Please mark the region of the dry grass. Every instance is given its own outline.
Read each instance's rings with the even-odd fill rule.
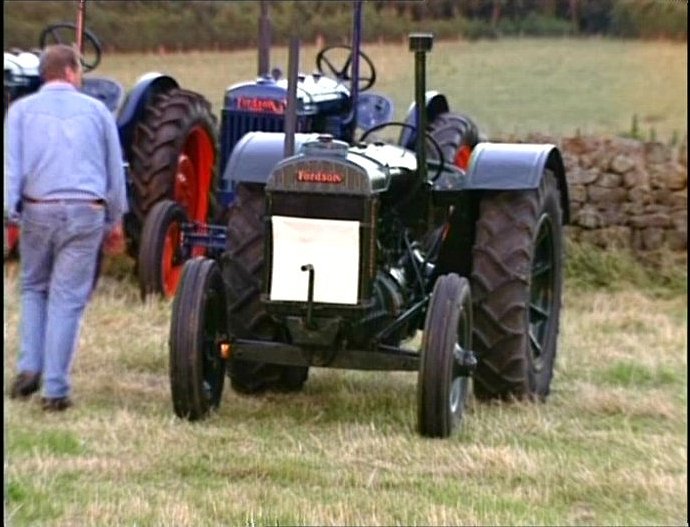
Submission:
[[[560,350],[552,394],[547,404],[475,404],[460,434],[444,442],[421,439],[415,432],[415,374],[314,370],[302,394],[242,397],[226,389],[219,412],[203,423],[191,424],[173,417],[167,374],[167,329],[170,306],[163,302],[139,303],[133,281],[115,279],[112,274],[104,277],[87,314],[74,369],[74,390],[78,405],[65,415],[44,415],[36,404],[5,400],[6,480],[5,520],[8,525],[299,525],[600,524],[655,525],[684,524],[687,520],[687,350],[685,294],[655,299],[629,288],[617,293],[581,292],[567,289]],[[5,266],[5,383],[12,377],[17,346],[18,299],[16,263]]]
[[[584,133],[617,133],[630,131],[633,114],[638,116],[640,132],[647,136],[653,129],[661,140],[668,140],[676,131],[681,138],[687,131],[687,46],[681,43],[662,42],[616,41],[601,39],[504,39],[499,41],[457,42],[437,42],[429,58],[427,87],[447,94],[453,111],[466,113],[474,118],[489,137],[538,131],[558,135],[572,135],[578,130]],[[131,89],[139,75],[149,71],[159,71],[173,75],[185,87],[202,93],[211,101],[214,111],[219,115],[225,89],[234,83],[253,79],[256,75],[257,54],[253,51],[230,52],[198,52],[182,54],[119,54],[106,56],[95,74],[109,76]],[[413,97],[413,59],[406,42],[395,45],[367,44],[364,49],[377,68],[377,82],[371,90],[389,95],[395,103],[397,119],[403,119]],[[314,70],[317,48],[307,43],[300,54],[300,70],[308,73]],[[284,47],[272,50],[271,63],[287,71],[287,52]]]

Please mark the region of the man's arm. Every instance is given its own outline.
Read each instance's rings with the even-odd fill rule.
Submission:
[[[8,109],[6,124],[6,135],[7,147],[5,159],[5,174],[6,180],[5,211],[11,221],[18,221],[21,208],[21,194],[23,185],[22,164],[21,135],[21,110],[17,102]]]
[[[106,221],[109,228],[120,223],[123,215],[128,209],[125,178],[122,153],[116,124],[112,115],[105,109],[106,133],[106,156],[107,184],[107,210]]]

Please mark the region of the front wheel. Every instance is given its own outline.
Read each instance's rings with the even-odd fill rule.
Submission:
[[[182,225],[188,221],[186,212],[179,204],[170,200],[163,200],[155,205],[146,219],[141,237],[141,245],[137,260],[137,272],[140,291],[143,299],[149,295],[160,295],[166,298],[172,298],[178,286],[185,261],[191,256],[201,255],[201,251],[186,250],[182,244]]]
[[[469,374],[473,365],[472,344],[472,306],[468,280],[453,273],[438,278],[433,291],[425,322],[418,378],[418,428],[421,435],[429,437],[449,437],[461,422],[469,393],[470,378]]]
[[[201,257],[189,261],[184,265],[179,289],[175,297],[172,310],[169,342],[171,391],[174,411],[177,416],[192,421],[202,419],[219,406],[226,372],[226,358],[229,350],[226,331],[226,302],[223,282],[218,265],[212,260]]]

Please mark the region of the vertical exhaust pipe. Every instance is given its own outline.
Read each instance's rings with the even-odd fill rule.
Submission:
[[[352,53],[351,57],[352,63],[352,76],[350,89],[351,107],[350,113],[347,118],[348,128],[348,135],[353,140],[357,124],[357,119],[359,92],[360,64],[360,56],[362,36],[362,26],[363,22],[362,9],[362,0],[357,0],[354,4],[352,36]]]
[[[297,98],[296,94],[297,90],[299,55],[299,49],[300,43],[298,38],[293,36],[290,40],[288,59],[288,83],[287,104],[285,116],[285,125],[284,130],[285,134],[284,145],[284,157],[288,157],[294,155],[295,145],[295,136],[297,125]]]
[[[83,58],[84,48],[85,17],[86,5],[86,0],[80,0],[77,14],[76,35],[77,40],[76,44],[80,54]]]
[[[266,0],[260,0],[260,6],[258,54],[258,76],[261,77],[269,75],[270,61],[271,26],[268,14],[268,5]]]
[[[433,42],[433,35],[429,33],[413,33],[409,35],[409,43],[410,51],[414,52],[415,56],[415,104],[417,129],[416,132],[416,149],[418,168],[417,166],[419,180],[422,184],[427,180],[426,144],[425,146],[427,125],[426,98],[426,53],[432,50]]]

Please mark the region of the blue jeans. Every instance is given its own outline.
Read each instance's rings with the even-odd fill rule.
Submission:
[[[64,397],[70,394],[71,385],[69,375],[77,344],[82,317],[93,286],[97,259],[104,234],[105,210],[102,205],[77,202],[60,202],[56,203],[23,204],[20,245],[22,311],[20,328],[21,340],[17,371],[42,374],[44,381],[43,396],[51,398]]]

